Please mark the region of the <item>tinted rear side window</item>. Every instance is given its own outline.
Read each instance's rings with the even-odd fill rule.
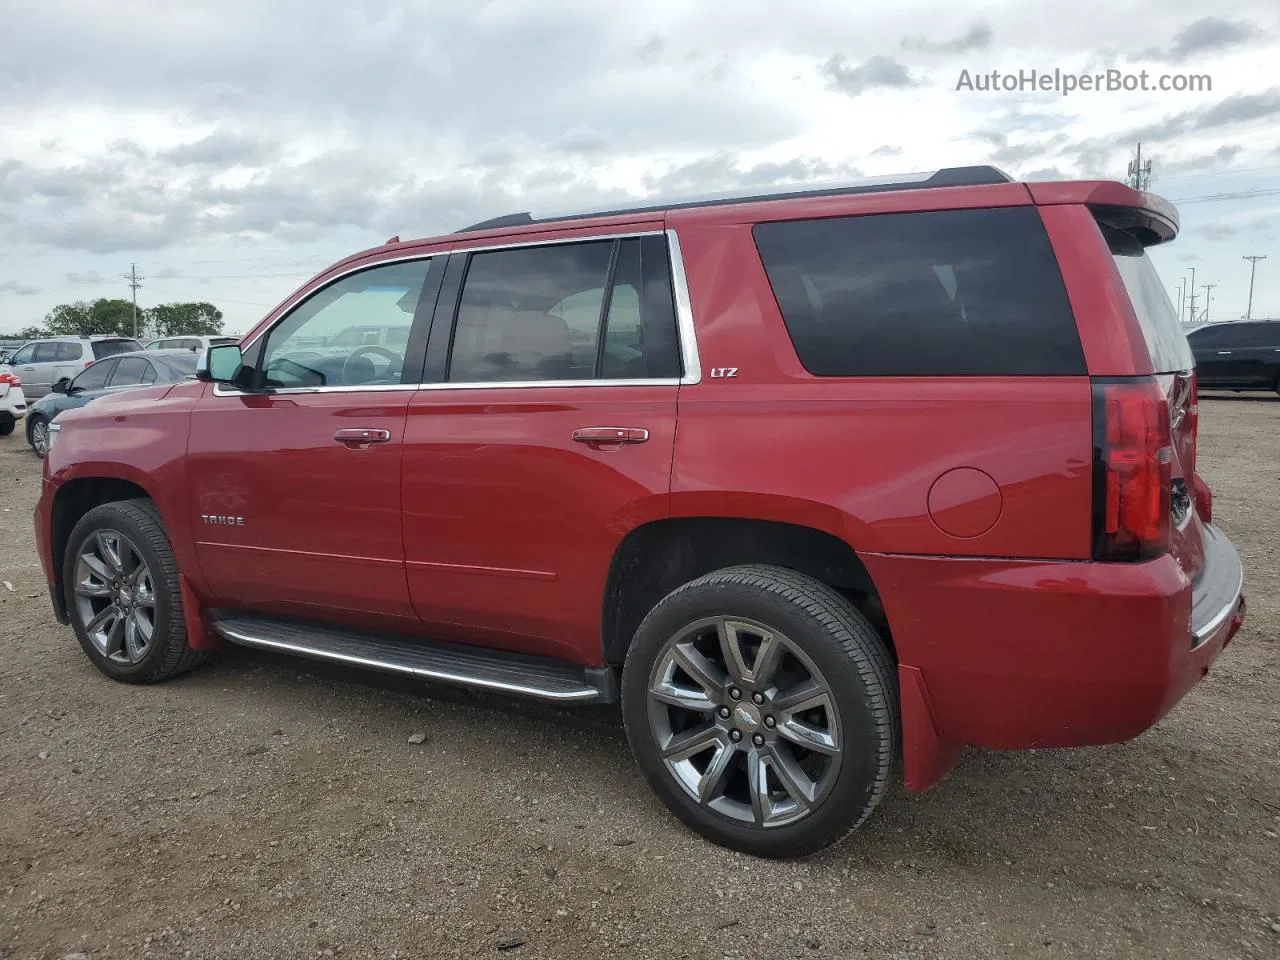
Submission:
[[[138,351],[143,349],[138,341],[130,339],[118,340],[94,341],[92,347],[95,358],[99,359],[124,353]]]
[[[754,229],[757,246],[799,359],[809,372],[818,376],[1081,375],[1087,370],[1063,282],[1040,217],[1033,207],[891,214],[758,224]]]
[[[1153,371],[1159,373],[1189,370],[1194,366],[1193,354],[1175,308],[1142,244],[1129,234],[1102,225],[1103,231],[1143,333],[1151,360]]]

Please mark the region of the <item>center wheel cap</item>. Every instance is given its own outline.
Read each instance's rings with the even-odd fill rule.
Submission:
[[[746,731],[754,731],[762,726],[762,719],[759,709],[753,704],[745,702],[734,705],[732,716],[735,725]]]

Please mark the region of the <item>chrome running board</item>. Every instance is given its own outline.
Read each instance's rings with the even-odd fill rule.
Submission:
[[[586,668],[564,661],[469,646],[440,643],[423,639],[391,637],[246,615],[233,615],[214,620],[210,626],[224,639],[237,645],[271,650],[377,670],[413,675],[427,680],[562,703],[609,703],[617,699],[616,673],[610,668]]]

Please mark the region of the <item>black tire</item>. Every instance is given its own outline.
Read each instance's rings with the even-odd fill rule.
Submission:
[[[77,638],[88,657],[101,672],[118,681],[137,684],[155,683],[185,672],[199,665],[206,657],[205,651],[193,650],[188,646],[178,568],[159,513],[151,499],[136,499],[102,504],[88,511],[74,527],[67,542],[63,567],[63,590]],[[151,571],[155,598],[153,635],[147,653],[136,663],[124,664],[103,655],[90,639],[77,612],[76,579],[77,560],[86,541],[100,530],[115,530],[127,536]]]
[[[6,436],[11,435],[14,431],[16,423],[16,419],[11,413],[0,413],[0,436]]]
[[[43,425],[47,428],[49,422],[47,418],[39,414],[33,414],[28,417],[26,428],[26,434],[28,443],[36,455],[41,458],[45,457],[45,452],[38,448],[34,439],[34,435],[37,425]]]
[[[657,604],[644,619],[627,654],[622,677],[622,711],[630,744],[644,775],[661,800],[688,826],[716,844],[762,857],[789,858],[806,856],[839,841],[868,817],[885,792],[900,738],[897,674],[888,647],[868,621],[847,599],[825,584],[785,568],[762,565],[747,565],[718,570],[681,586]],[[734,819],[699,803],[668,771],[650,721],[650,682],[668,641],[701,619],[724,616],[746,618],[781,632],[813,662],[833,696],[841,735],[841,762],[824,797],[799,821],[767,827]]]

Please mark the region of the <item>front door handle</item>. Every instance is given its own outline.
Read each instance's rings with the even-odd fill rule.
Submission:
[[[371,444],[388,442],[391,438],[390,431],[385,429],[369,428],[344,428],[336,431],[334,435],[335,440],[351,447],[366,447]]]
[[[575,429],[572,434],[573,441],[596,445],[613,445],[643,443],[649,439],[649,433],[647,429],[632,427],[588,427]]]

